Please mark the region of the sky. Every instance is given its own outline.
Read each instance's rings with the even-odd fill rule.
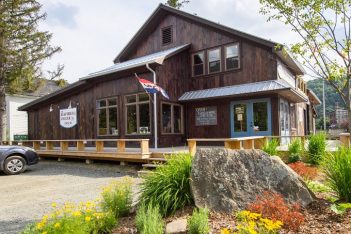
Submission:
[[[124,47],[152,13],[160,3],[164,3],[166,1],[154,0],[60,0],[38,0],[43,6],[42,10],[48,14],[46,20],[41,22],[39,26],[41,30],[46,30],[53,33],[52,45],[60,45],[63,51],[44,63],[44,70],[52,70],[59,64],[64,64],[65,67],[62,78],[71,83],[88,74],[102,69],[111,66],[115,57]],[[181,9],[187,12],[242,31],[281,43],[289,44],[298,41],[297,35],[291,31],[289,27],[278,21],[273,21],[267,22],[267,17],[259,13],[260,7],[259,0],[190,0],[189,4],[186,5]]]

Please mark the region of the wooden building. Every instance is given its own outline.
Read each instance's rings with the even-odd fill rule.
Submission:
[[[247,136],[277,135],[276,136],[309,134],[308,123],[313,103],[309,101],[306,84],[301,78],[304,74],[302,67],[284,49],[280,44],[254,36],[161,4],[114,60],[114,65],[96,73],[92,73],[63,89],[22,106],[20,110],[27,111],[29,118],[29,138],[34,140],[43,139],[77,139],[150,138],[150,144],[154,144],[154,119],[153,98],[145,93],[134,74],[152,81],[154,69],[158,85],[166,90],[170,98],[166,99],[160,95],[157,96],[157,125],[158,145],[167,147],[186,144],[186,138],[225,138]]]

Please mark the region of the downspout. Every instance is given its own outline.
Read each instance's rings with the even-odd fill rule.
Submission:
[[[153,94],[154,98],[154,102],[153,100],[154,108],[153,107],[154,114],[154,148],[157,149],[158,147],[157,141],[158,141],[157,121],[157,93],[155,93]],[[153,73],[153,83],[156,84],[156,72],[150,68],[149,64],[147,62],[146,67],[147,69]]]

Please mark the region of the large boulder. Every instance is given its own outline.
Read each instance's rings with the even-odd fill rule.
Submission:
[[[220,212],[225,212],[230,213],[237,210],[244,209],[255,200],[257,196],[262,195],[264,191],[269,191],[282,194],[286,201],[291,202],[297,202],[304,206],[306,206],[314,200],[315,196],[307,187],[297,174],[284,163],[279,157],[271,156],[260,150],[228,150],[220,148],[213,148],[209,149],[199,149],[194,158],[191,175],[191,187],[196,206],[201,207],[205,207]]]

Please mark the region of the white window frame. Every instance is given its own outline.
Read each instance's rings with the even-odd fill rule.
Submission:
[[[232,43],[234,44],[226,45],[224,48],[225,57],[224,58],[225,62],[224,60],[225,66],[225,71],[230,71],[240,69],[241,65],[240,52],[240,43]],[[238,47],[238,55],[233,57],[228,57],[231,58],[236,58],[237,56],[238,60],[238,66],[239,64],[238,68],[232,68],[228,69],[227,66],[227,48],[233,46],[234,46],[237,45]]]
[[[218,48],[209,49],[207,52],[207,62],[208,70],[208,74],[213,74],[218,73],[222,71],[222,54],[221,47],[216,47]],[[216,51],[214,50],[219,50],[219,57],[220,67],[219,71],[211,72],[210,71],[210,52],[212,51]]]

